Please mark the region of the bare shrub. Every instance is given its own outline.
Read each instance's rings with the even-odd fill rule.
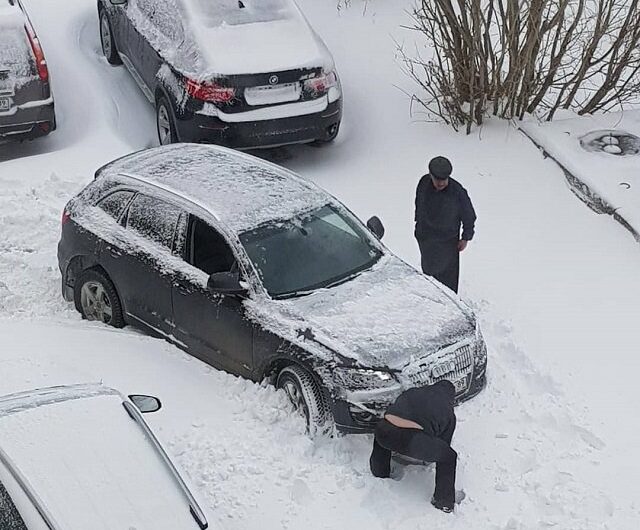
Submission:
[[[410,53],[400,45],[399,50],[406,71],[423,89],[413,97],[434,118],[442,120],[457,129],[464,126],[468,133],[474,124],[481,125],[487,116],[492,115],[507,119],[521,119],[531,113],[550,121],[559,108],[571,109],[583,114],[620,108],[640,101],[640,14],[637,0],[420,0],[414,9],[412,29],[423,35],[433,52],[426,60],[417,49]]]

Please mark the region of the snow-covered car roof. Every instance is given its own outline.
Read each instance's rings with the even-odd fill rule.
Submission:
[[[218,218],[220,222],[238,233],[251,229],[269,221],[289,219],[297,215],[334,202],[331,196],[312,183],[279,166],[227,148],[194,144],[175,144],[149,149],[123,157],[98,170],[96,178],[125,179],[129,176],[157,186],[188,199],[203,207]]]
[[[136,408],[117,391],[99,384],[85,384],[44,388],[0,397],[0,476],[4,484],[27,494],[40,514],[53,529],[80,530],[103,528],[131,528],[155,530],[200,529],[195,513],[203,514],[174,470],[172,464]]]
[[[293,0],[164,0],[154,4],[154,18],[164,19],[166,27],[160,32],[149,22],[144,5],[139,6],[137,2],[128,3],[128,14],[138,29],[161,55],[183,74],[200,79],[207,79],[213,77],[274,72],[302,68],[333,68],[333,60],[323,41],[317,36],[296,4]],[[175,12],[180,13],[179,20],[175,17]]]

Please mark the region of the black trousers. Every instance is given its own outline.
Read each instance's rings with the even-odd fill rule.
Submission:
[[[445,240],[425,239],[418,239],[421,256],[421,265],[423,273],[432,276],[455,292],[458,293],[459,275],[459,261],[458,239]]]
[[[370,468],[374,477],[389,478],[391,454],[395,452],[420,460],[436,463],[436,473],[434,499],[447,506],[453,508],[455,500],[455,485],[457,454],[449,445],[455,429],[455,422],[453,422],[448,430],[439,437],[430,436],[420,429],[414,429],[400,428],[383,419],[376,425],[373,448],[370,460]]]

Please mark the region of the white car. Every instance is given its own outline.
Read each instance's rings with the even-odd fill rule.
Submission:
[[[160,407],[159,399],[149,396],[124,396],[114,389],[98,384],[86,384],[44,388],[0,397],[0,530],[201,530],[209,527],[207,517],[184,480],[140,413],[153,412]]]

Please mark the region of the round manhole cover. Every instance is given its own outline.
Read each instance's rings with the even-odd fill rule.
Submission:
[[[640,153],[640,137],[620,130],[601,130],[588,133],[580,138],[580,143],[583,149],[590,152],[602,152],[613,155],[620,156],[636,155]]]

